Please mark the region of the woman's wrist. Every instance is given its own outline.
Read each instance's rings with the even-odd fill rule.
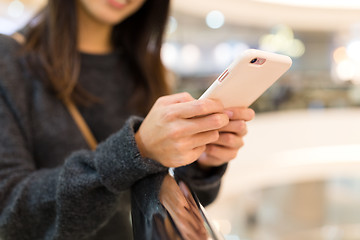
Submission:
[[[138,130],[135,134],[135,141],[137,145],[137,147],[140,153],[143,158],[146,158],[147,156],[145,149],[145,147],[140,134]]]

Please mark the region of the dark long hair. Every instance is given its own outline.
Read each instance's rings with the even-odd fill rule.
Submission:
[[[61,99],[70,98],[78,104],[85,105],[96,101],[96,97],[86,91],[79,85],[78,80],[80,69],[80,57],[77,47],[77,27],[76,0],[49,0],[48,4],[28,25],[24,34],[26,39],[24,46],[25,59],[32,71],[38,75],[48,88]],[[143,6],[135,13],[114,27],[112,34],[112,43],[115,49],[121,48],[127,55],[137,88],[131,101],[140,114],[145,114],[159,96],[170,93],[165,77],[164,69],[160,57],[160,51],[168,15],[169,7],[169,0],[145,0]]]

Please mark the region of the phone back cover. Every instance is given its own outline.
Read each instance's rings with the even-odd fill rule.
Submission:
[[[287,56],[252,49],[244,52],[244,54],[236,61],[229,66],[208,89],[199,99],[206,98],[220,99],[226,108],[235,106],[242,107],[248,107],[278,79],[282,75],[291,67],[291,59]],[[263,58],[267,60],[261,65],[252,64],[250,61],[255,58]]]

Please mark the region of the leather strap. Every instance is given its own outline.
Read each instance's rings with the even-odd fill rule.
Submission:
[[[68,99],[64,100],[63,99],[64,104],[67,108],[69,112],[79,129],[87,143],[91,150],[95,150],[98,143],[97,142],[94,136],[85,120],[72,100]]]
[[[25,43],[25,39],[24,35],[20,34],[22,33],[16,32],[12,34],[11,37],[21,45],[23,45]]]

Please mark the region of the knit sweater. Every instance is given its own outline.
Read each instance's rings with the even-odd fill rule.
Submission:
[[[155,160],[141,157],[134,138],[134,134],[142,122],[142,118],[133,115],[132,110],[128,108],[126,103],[135,90],[133,77],[128,67],[126,57],[121,54],[93,55],[81,54],[81,68],[79,81],[85,89],[101,99],[101,103],[96,103],[89,107],[81,107],[80,111],[99,143],[95,151],[89,149],[84,139],[66,108],[25,65],[22,57],[18,53],[20,46],[12,38],[0,34],[0,219],[0,239],[30,239],[131,239],[132,231],[129,219],[130,199],[130,189],[136,182],[153,174],[160,174],[168,170]],[[221,177],[225,171],[226,165],[205,173],[198,168],[196,163],[176,169],[176,174],[185,180],[199,196],[200,200],[207,204],[213,201],[219,189]]]

